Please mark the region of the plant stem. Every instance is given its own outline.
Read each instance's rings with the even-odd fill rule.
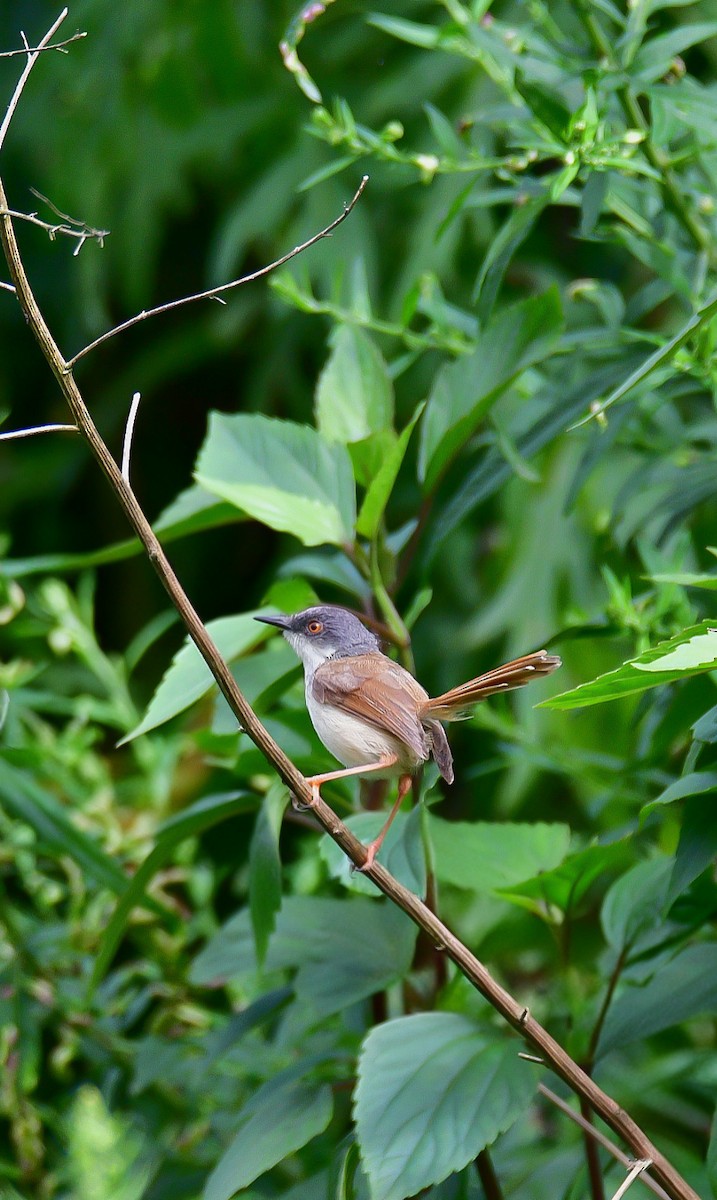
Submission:
[[[503,1193],[488,1149],[484,1149],[478,1155],[475,1161],[478,1175],[481,1182],[486,1200],[503,1200]]]

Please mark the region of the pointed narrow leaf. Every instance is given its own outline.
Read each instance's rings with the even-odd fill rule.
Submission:
[[[326,1128],[332,1116],[332,1095],[329,1085],[315,1085],[299,1080],[289,1080],[278,1085],[274,1082],[264,1085],[245,1107],[239,1129],[229,1146],[208,1179],[202,1200],[228,1200],[286,1157],[294,1153]]]
[[[279,854],[279,836],[284,812],[288,799],[285,786],[279,780],[268,790],[258,814],[249,850],[249,889],[250,909],[258,961],[262,963],[266,953],[269,937],[275,926],[276,915],[281,905],[281,860]]]
[[[641,986],[627,985],[609,1008],[598,1048],[600,1056],[615,1047],[645,1038],[695,1016],[714,1011],[717,1004],[717,945],[712,942],[688,946],[660,968],[647,983]]]
[[[356,530],[360,535],[370,539],[375,537],[403,462],[411,436],[425,406],[421,403],[393,446],[388,451],[382,463],[368,488],[357,519]]]
[[[355,1117],[362,1160],[370,1182],[372,1200],[403,1200],[459,1171],[520,1116],[534,1093],[535,1081],[518,1056],[515,1044],[486,1033],[463,1015],[439,1012],[403,1017],[373,1028],[365,1040],[360,1058],[355,1103]]]
[[[561,709],[576,708],[601,703],[637,693],[656,686],[673,682],[700,673],[717,669],[717,631],[709,621],[704,621],[698,625],[690,627],[677,636],[646,651],[636,658],[625,663],[620,667],[589,682],[542,702],[537,706]]]

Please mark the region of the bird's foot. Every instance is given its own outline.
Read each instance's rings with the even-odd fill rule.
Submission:
[[[310,788],[311,792],[311,800],[308,802],[301,801],[295,794],[291,794],[291,803],[295,811],[300,812],[306,811],[312,809],[316,803],[321,799],[320,794],[320,787],[324,779],[320,777],[308,777],[306,781]]]

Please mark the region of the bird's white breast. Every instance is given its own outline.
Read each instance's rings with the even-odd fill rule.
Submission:
[[[375,763],[384,757],[395,755],[404,760],[407,750],[392,735],[349,713],[344,712],[332,705],[318,702],[313,695],[311,683],[307,677],[306,690],[306,704],[314,729],[324,745],[344,766],[355,767]],[[401,766],[400,762],[392,772],[389,768],[387,774],[396,774]],[[401,769],[406,769],[405,763]]]

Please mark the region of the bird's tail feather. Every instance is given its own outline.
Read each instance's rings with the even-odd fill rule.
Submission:
[[[536,679],[551,673],[561,666],[561,659],[557,656],[548,654],[544,649],[512,661],[452,689],[440,696],[427,700],[421,715],[443,721],[457,720],[470,716],[472,709],[483,700],[494,694],[522,687]]]

